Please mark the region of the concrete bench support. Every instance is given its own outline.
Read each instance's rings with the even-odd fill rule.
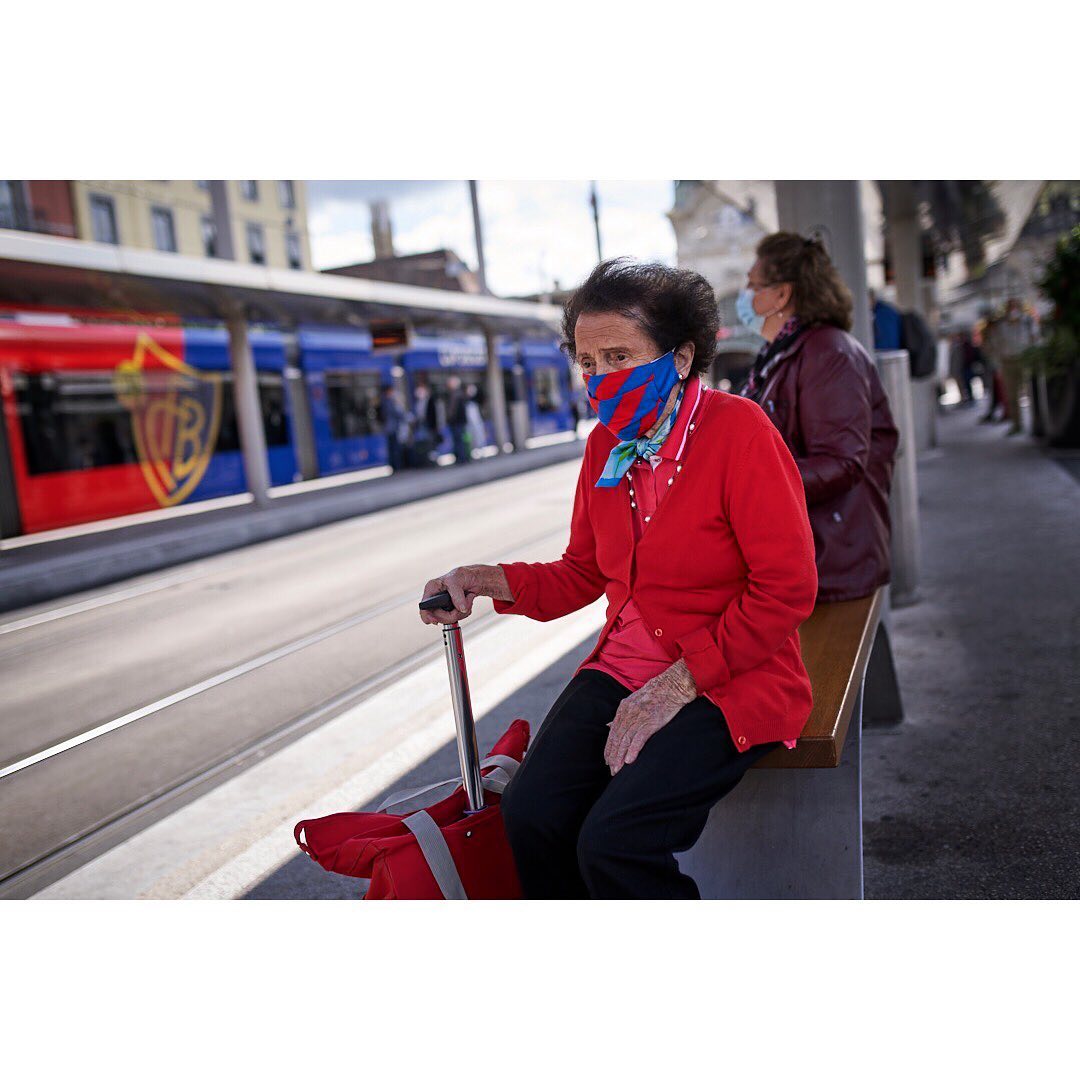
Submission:
[[[678,856],[680,868],[696,880],[703,899],[862,899],[863,893],[861,757],[861,688],[839,767],[831,769],[751,769],[737,788],[714,807],[704,832],[694,848]]]
[[[748,772],[738,787],[715,806],[696,846],[678,856],[680,868],[696,880],[703,899],[862,899],[863,891],[861,759],[862,710],[865,675],[885,596],[885,585],[869,598],[819,605],[800,630],[801,651],[814,691],[813,711],[793,752],[782,748],[769,754]]]

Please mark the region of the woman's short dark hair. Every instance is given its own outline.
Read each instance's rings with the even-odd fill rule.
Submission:
[[[766,236],[757,246],[757,256],[761,261],[765,284],[790,283],[793,291],[793,306],[801,322],[807,325],[831,325],[849,332],[852,326],[853,301],[850,291],[841,278],[820,240],[805,238],[795,233],[778,232]]]
[[[695,345],[690,375],[701,375],[713,361],[720,322],[716,298],[710,284],[698,273],[654,263],[639,263],[625,257],[600,262],[566,301],[562,323],[563,349],[571,359],[576,359],[574,334],[577,321],[582,314],[616,313],[634,320],[666,353],[689,341]]]

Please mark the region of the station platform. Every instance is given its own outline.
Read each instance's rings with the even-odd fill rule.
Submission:
[[[580,457],[589,425],[583,422],[578,439],[567,433],[566,438],[507,454],[479,458],[460,466],[455,464],[391,474],[389,468],[362,474],[345,474],[271,490],[271,506],[258,510],[247,495],[218,500],[207,509],[196,503],[177,508],[180,513],[159,512],[58,531],[55,538],[22,537],[0,542],[0,612],[30,606],[237,548],[457,490]]]
[[[1005,438],[1002,428],[977,425],[975,409],[946,414],[939,422],[939,447],[919,462],[923,557],[920,603],[892,612],[891,637],[906,714],[901,725],[864,731],[865,892],[868,898],[1076,898],[1080,891],[1080,798],[1075,778],[1080,762],[1080,672],[1077,665],[1077,583],[1080,579],[1080,487],[1075,476],[1028,438]],[[358,882],[326,873],[295,848],[291,828],[297,820],[341,810],[373,808],[388,792],[455,775],[457,763],[444,660],[434,652],[428,663],[36,893],[39,898],[141,897],[150,898],[348,899],[358,896]],[[602,626],[602,604],[549,624],[488,614],[491,605],[481,602],[463,627],[482,752],[513,719],[523,715],[536,728]]]

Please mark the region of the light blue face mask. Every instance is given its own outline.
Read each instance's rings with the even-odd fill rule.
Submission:
[[[765,317],[757,314],[754,309],[753,304],[755,293],[753,289],[746,287],[739,292],[736,302],[736,312],[739,319],[743,324],[754,333],[761,336],[765,321]]]

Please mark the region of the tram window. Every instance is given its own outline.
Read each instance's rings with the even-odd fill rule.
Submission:
[[[517,388],[514,377],[513,371],[504,370],[503,375],[504,396],[507,404],[517,401]]]
[[[559,411],[563,405],[561,389],[557,371],[552,368],[538,368],[533,371],[533,381],[537,412],[541,414]]]
[[[285,408],[285,390],[283,377],[275,374],[260,372],[258,376],[259,395],[266,443],[268,448],[289,445],[289,434]],[[241,447],[231,375],[223,377],[222,414],[215,452],[239,452]]]
[[[344,439],[383,433],[383,428],[379,416],[380,397],[382,384],[380,375],[376,372],[327,371],[326,376],[326,395],[332,439]]]
[[[459,369],[452,371],[440,369],[427,372],[428,384],[434,397],[443,401],[447,407],[450,401],[449,379],[456,377],[460,382],[463,393],[471,385],[476,387],[476,400],[484,419],[490,419],[486,382],[486,372],[482,369]]]
[[[14,376],[16,407],[26,453],[27,471],[33,475],[134,463],[137,457],[129,412],[117,398],[111,373],[54,373],[28,374],[17,372]]]

